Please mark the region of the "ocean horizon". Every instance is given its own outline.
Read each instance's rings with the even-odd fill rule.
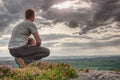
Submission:
[[[80,59],[93,58],[105,58],[116,57],[120,57],[120,55],[94,55],[92,56],[49,56],[42,59],[42,60],[55,59]],[[0,57],[0,61],[3,61],[14,60],[14,57],[10,56],[3,56],[5,57]]]
[[[120,70],[120,56],[52,56],[39,60],[44,62],[45,61],[52,63],[64,63],[69,64],[75,68],[78,69],[82,69],[86,68],[96,70]],[[18,66],[14,60],[14,58],[12,57],[0,57],[0,64],[3,65],[11,65],[15,68],[19,67]]]

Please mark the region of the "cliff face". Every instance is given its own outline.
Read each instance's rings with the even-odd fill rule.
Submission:
[[[93,71],[87,72],[79,71],[78,73],[78,77],[75,79],[69,79],[72,80],[120,80],[120,72],[110,71]]]

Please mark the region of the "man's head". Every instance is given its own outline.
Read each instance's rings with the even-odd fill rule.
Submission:
[[[29,20],[33,22],[35,17],[35,13],[34,10],[31,9],[27,9],[25,12],[25,19]]]

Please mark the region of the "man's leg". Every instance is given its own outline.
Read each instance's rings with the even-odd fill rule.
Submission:
[[[15,58],[16,63],[19,65],[19,68],[24,68],[26,64],[25,63],[24,59],[20,58]]]
[[[49,56],[50,52],[49,49],[43,47],[37,46],[31,46],[25,49],[26,55],[24,55],[23,60],[24,58],[25,62],[29,64],[30,63],[34,61],[36,61],[48,56]]]
[[[9,49],[10,54],[14,57],[15,57],[15,60],[19,67],[20,68],[22,68],[26,65],[24,59],[19,56],[18,53],[23,53],[18,49]]]
[[[28,45],[15,49],[10,50],[11,55],[15,57],[24,59],[26,61],[24,62],[31,63],[33,61],[35,61],[45,57],[49,56],[50,52],[50,50],[46,48],[38,46],[26,46]]]

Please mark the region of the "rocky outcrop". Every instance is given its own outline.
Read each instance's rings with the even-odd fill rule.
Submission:
[[[92,71],[88,72],[78,71],[78,77],[75,79],[69,79],[72,80],[120,80],[120,72],[110,71]]]

